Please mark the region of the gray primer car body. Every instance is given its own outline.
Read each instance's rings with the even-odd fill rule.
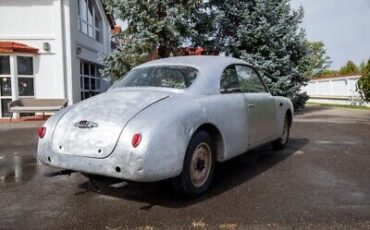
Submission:
[[[156,181],[177,176],[181,173],[185,154],[190,138],[201,127],[212,130],[216,148],[217,160],[224,161],[243,153],[251,149],[279,138],[283,132],[284,120],[287,112],[293,113],[292,103],[288,98],[273,96],[268,92],[264,93],[238,93],[220,94],[220,80],[224,69],[233,64],[249,65],[243,61],[233,58],[214,56],[192,56],[162,59],[146,63],[135,68],[164,65],[187,66],[197,69],[198,76],[190,87],[182,90],[178,89],[147,87],[112,88],[107,92],[65,108],[49,118],[45,124],[46,132],[44,138],[39,139],[38,150],[38,159],[45,164],[61,168],[87,173],[144,182]],[[75,126],[81,119],[95,122],[99,126],[91,129],[82,129]],[[137,131],[143,135],[140,145],[134,148],[131,143],[132,137]],[[248,105],[253,104],[253,108]]]

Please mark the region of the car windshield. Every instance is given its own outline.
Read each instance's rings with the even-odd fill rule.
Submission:
[[[112,88],[133,87],[162,87],[180,89],[184,89],[189,87],[197,77],[197,70],[193,68],[185,66],[154,66],[150,67],[145,67],[136,69],[129,72]]]

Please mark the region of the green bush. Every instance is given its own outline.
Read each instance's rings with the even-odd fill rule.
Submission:
[[[356,87],[357,92],[359,93],[363,100],[367,101],[365,102],[370,102],[370,59],[363,71],[361,78],[358,81]]]
[[[295,111],[300,110],[304,108],[306,103],[309,99],[309,97],[306,92],[302,92],[304,93],[301,93],[297,95],[293,98],[292,97],[292,101],[294,108]]]

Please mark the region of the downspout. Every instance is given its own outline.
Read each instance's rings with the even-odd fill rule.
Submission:
[[[68,93],[67,78],[66,74],[67,70],[66,63],[67,63],[66,56],[66,52],[65,54],[66,48],[65,34],[64,15],[64,0],[60,0],[60,18],[61,22],[60,27],[61,41],[62,45],[61,43],[62,64],[62,68],[63,84],[64,92],[63,90],[64,96],[63,94],[64,99],[68,99]],[[69,100],[68,104],[72,103]]]

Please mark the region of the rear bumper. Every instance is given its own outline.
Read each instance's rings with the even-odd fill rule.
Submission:
[[[109,156],[105,158],[92,158],[83,156],[64,154],[53,152],[51,148],[42,148],[39,142],[38,151],[38,161],[46,165],[94,175],[98,175],[122,179],[131,181],[144,182],[148,182],[157,181],[175,176],[171,173],[165,172],[160,172],[152,173],[150,168],[145,169],[144,164],[144,156],[139,156],[130,151],[124,154],[116,152],[114,152]]]

